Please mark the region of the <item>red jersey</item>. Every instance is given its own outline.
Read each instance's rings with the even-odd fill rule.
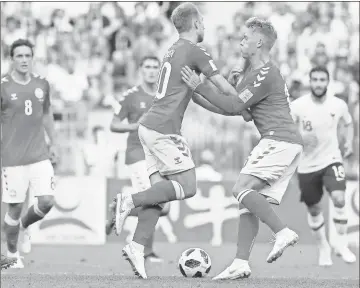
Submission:
[[[291,114],[290,107],[289,93],[285,82],[278,68],[270,61],[261,68],[252,71],[250,66],[245,73],[244,77],[240,83],[238,83],[236,88],[239,93],[240,100],[245,103],[250,110],[255,124],[262,138],[265,138],[288,142],[302,145],[302,138],[296,124],[294,122]]]
[[[145,113],[149,110],[153,101],[153,96],[144,91],[144,89],[140,86],[136,86],[131,89],[125,92],[123,95],[124,98],[119,103],[121,107],[119,114],[116,115],[121,121],[127,118],[129,123],[137,123],[143,115]],[[144,152],[138,135],[138,131],[133,131],[129,133],[127,141],[127,146],[125,158],[125,164],[129,165],[145,159]]]
[[[184,114],[193,93],[191,89],[182,81],[181,70],[186,65],[199,74],[203,73],[207,78],[219,73],[210,55],[202,48],[185,39],[181,38],[171,46],[164,57],[158,81],[158,90],[152,106],[148,112],[140,121],[141,124],[148,128],[163,134],[176,134],[181,135],[181,127]]]
[[[49,158],[47,145],[45,138],[45,128],[43,124],[43,115],[48,112],[50,106],[49,87],[48,81],[36,75],[32,75],[29,83],[25,85],[20,84],[14,81],[10,75],[7,75],[1,79],[1,141],[2,145],[1,154],[2,165],[6,167],[27,165],[45,160]]]

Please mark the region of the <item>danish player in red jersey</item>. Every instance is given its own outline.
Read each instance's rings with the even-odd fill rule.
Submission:
[[[13,67],[12,71],[1,79],[1,119],[2,145],[1,150],[2,172],[2,201],[8,204],[8,210],[4,218],[8,252],[8,256],[18,260],[11,268],[20,268],[24,267],[17,248],[19,230],[23,231],[23,241],[22,249],[24,253],[30,252],[30,236],[27,229],[30,225],[40,220],[49,212],[53,205],[54,183],[54,171],[49,159],[49,150],[45,137],[45,130],[51,143],[50,153],[54,154],[56,150],[54,144],[55,136],[53,118],[50,105],[49,84],[47,80],[31,73],[31,66],[33,55],[33,45],[27,40],[19,39],[12,44],[10,51]],[[34,205],[29,208],[25,216],[20,217],[28,188],[37,199]]]
[[[145,159],[144,151],[137,132],[140,118],[148,111],[152,104],[157,88],[156,84],[160,68],[160,60],[155,56],[145,56],[140,63],[141,84],[130,89],[123,94],[123,99],[115,106],[116,110],[110,128],[112,132],[119,133],[129,133],[125,155],[125,163],[129,169],[133,189],[135,193],[146,190],[151,186]],[[145,258],[151,262],[162,262],[163,260],[153,252],[153,248],[154,234],[149,239],[144,251]],[[115,224],[115,215],[114,218],[109,220],[107,227],[107,234],[110,234]],[[167,204],[162,211],[161,217],[167,215],[169,211],[169,205]],[[143,207],[137,209],[133,209],[129,216],[138,216],[138,212]],[[111,205],[111,211],[115,214],[116,199]],[[129,123],[123,123],[126,118]]]
[[[259,219],[271,228],[276,238],[274,246],[268,257],[267,261],[271,263],[281,256],[285,249],[298,242],[298,235],[284,224],[275,213],[269,203],[279,205],[286,190],[289,182],[297,168],[303,148],[301,136],[290,112],[289,96],[286,84],[279,70],[270,60],[270,51],[277,38],[277,34],[270,22],[251,17],[246,23],[244,37],[241,43],[242,57],[250,60],[250,64],[242,80],[237,83],[236,88],[239,94],[223,96],[201,83],[199,77],[187,66],[182,71],[183,79],[191,88],[213,104],[229,113],[236,113],[249,108],[255,124],[261,135],[261,139],[257,146],[253,149],[239,176],[233,189],[233,194],[239,202],[241,214],[239,224],[238,245],[236,257],[232,264],[213,279],[233,279],[250,277],[251,271],[248,261],[253,244],[259,228]]]
[[[183,3],[174,10],[171,19],[180,35],[179,40],[172,45],[164,56],[158,83],[158,89],[152,107],[140,120],[138,131],[140,140],[143,146],[147,165],[147,170],[152,186],[144,191],[128,196],[118,194],[116,214],[116,227],[117,235],[121,232],[125,218],[133,208],[142,206],[144,209],[139,212],[137,229],[132,242],[124,247],[123,254],[133,267],[135,274],[143,278],[147,278],[144,263],[144,248],[148,238],[152,235],[162,210],[163,203],[175,200],[182,200],[194,196],[196,192],[196,183],[195,166],[186,140],[181,134],[181,127],[184,114],[193,93],[181,79],[181,67],[188,65],[198,73],[202,73],[217,87],[223,91],[230,93],[235,90],[220,74],[210,55],[196,44],[202,42],[204,37],[204,26],[202,16],[194,4],[188,3]],[[228,114],[219,109],[202,99],[204,106],[221,114]],[[244,112],[245,117],[251,115]]]

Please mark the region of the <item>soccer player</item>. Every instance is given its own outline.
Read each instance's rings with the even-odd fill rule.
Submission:
[[[123,254],[133,267],[135,274],[142,278],[147,278],[144,263],[144,247],[153,233],[161,212],[163,204],[175,200],[182,200],[194,196],[196,192],[196,183],[195,166],[186,140],[181,134],[181,127],[184,114],[193,93],[181,79],[181,67],[188,65],[198,73],[202,73],[217,87],[223,91],[229,92],[235,89],[221,76],[210,55],[196,44],[202,42],[204,37],[204,29],[203,18],[194,4],[184,3],[174,9],[171,19],[180,35],[179,40],[172,45],[164,56],[160,74],[158,80],[158,89],[152,106],[149,110],[140,120],[138,131],[140,140],[144,150],[148,173],[152,187],[143,191],[129,196],[117,194],[116,221],[116,231],[118,235],[121,231],[124,221],[133,208],[141,206],[145,209],[139,210],[138,222],[133,241],[124,247]],[[208,103],[203,105],[220,113],[223,111]],[[244,113],[244,117],[251,116]]]
[[[295,121],[298,125],[304,141],[304,151],[298,169],[298,179],[301,192],[301,200],[307,206],[308,214],[308,223],[316,238],[319,250],[318,265],[323,266],[332,266],[331,249],[326,237],[325,222],[320,202],[323,194],[323,187],[327,190],[335,207],[333,220],[339,237],[339,241],[334,248],[335,252],[341,256],[345,262],[352,263],[356,261],[356,256],[349,250],[347,240],[347,219],[345,203],[346,177],[338,139],[338,129],[340,124],[344,123],[347,130],[344,148],[344,159],[352,155],[352,146],[354,134],[354,129],[347,105],[343,100],[327,93],[327,89],[329,82],[329,73],[327,69],[322,67],[315,67],[310,72],[310,83],[311,93],[301,97],[291,103],[292,112]]]
[[[275,235],[275,241],[274,246],[267,259],[269,264],[279,258],[287,247],[298,242],[298,235],[284,224],[272,209],[271,204],[279,205],[286,190],[289,182],[297,167],[302,153],[302,139],[297,127],[292,118],[290,111],[288,90],[285,82],[279,70],[270,59],[270,51],[277,38],[277,34],[271,23],[254,17],[249,19],[246,23],[245,31],[241,46],[242,57],[250,60],[250,65],[246,70],[243,79],[237,83],[238,95],[222,95],[201,83],[199,77],[187,66],[182,71],[183,79],[191,89],[200,94],[214,105],[230,113],[240,112],[249,107],[257,129],[261,135],[261,139],[257,146],[253,149],[240,173],[232,192],[240,204],[240,217],[238,235],[238,243],[236,257],[232,264],[213,279],[233,279],[249,277],[251,271],[248,261],[259,227],[259,219],[267,225]]]
[[[31,248],[30,243],[30,236],[27,228],[32,224],[40,220],[49,212],[53,205],[54,183],[54,171],[49,159],[49,150],[45,138],[45,130],[50,140],[51,144],[50,150],[51,154],[56,154],[53,116],[50,105],[49,84],[47,80],[31,73],[31,67],[33,56],[33,45],[27,40],[20,39],[11,44],[10,53],[13,70],[1,80],[1,117],[2,139],[1,159],[2,163],[2,201],[8,204],[8,210],[5,216],[4,222],[8,251],[7,257],[18,259],[12,268],[24,268],[17,246],[20,229],[23,233],[22,251],[29,254]],[[20,217],[28,188],[38,200],[30,207],[25,215],[21,219]]]
[[[6,255],[1,254],[1,270],[4,269],[6,269],[10,267],[14,264],[16,263],[17,259],[15,258],[11,258],[4,256]]]
[[[125,163],[128,167],[130,171],[132,185],[135,192],[146,190],[151,186],[147,169],[144,152],[137,131],[139,124],[138,122],[144,113],[148,111],[152,104],[157,88],[156,84],[160,67],[160,60],[154,56],[147,56],[142,59],[140,66],[141,80],[141,84],[132,88],[124,93],[122,101],[118,104],[116,113],[113,118],[111,125],[111,131],[118,133],[125,133],[129,132],[129,136],[127,140],[127,146],[125,154]],[[153,244],[154,236],[152,235],[149,239],[148,243],[145,247],[145,258],[152,262],[161,262],[164,261],[153,252]],[[107,223],[107,234],[110,234],[115,224],[115,216]],[[167,215],[169,211],[169,205],[166,205],[162,211],[161,217]],[[129,216],[136,216],[141,207],[131,212]],[[111,204],[112,212],[115,213],[116,201]],[[126,118],[129,123],[123,123]]]

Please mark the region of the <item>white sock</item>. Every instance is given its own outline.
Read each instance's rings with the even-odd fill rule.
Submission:
[[[340,208],[338,207],[334,207],[334,214],[333,219],[337,232],[339,235],[343,235],[347,233],[347,221],[348,221],[346,213],[345,207]]]
[[[232,264],[233,264],[237,266],[243,265],[244,264],[248,264],[249,261],[247,260],[242,259],[238,258],[235,258]]]
[[[20,256],[18,251],[17,251],[14,253],[13,253],[9,251],[8,250],[7,255],[8,257],[13,258],[18,258]]]
[[[310,228],[312,229],[313,233],[314,234],[318,244],[321,245],[329,245],[327,239],[326,235],[325,222],[322,211],[319,215],[315,216],[312,216],[309,212],[308,215],[308,223]]]

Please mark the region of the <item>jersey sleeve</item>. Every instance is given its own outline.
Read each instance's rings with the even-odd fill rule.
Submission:
[[[239,101],[244,104],[246,109],[259,102],[266,97],[269,93],[272,83],[271,74],[270,76],[271,71],[269,71],[268,75],[264,74],[265,75],[261,75],[261,69],[258,75],[257,73],[257,76],[252,78],[240,92],[239,91],[238,97],[238,101]]]
[[[205,49],[197,46],[193,46],[195,47],[189,52],[190,61],[193,67],[197,72],[201,72],[203,74],[208,78],[214,75],[219,74],[219,71],[214,63],[213,59],[212,58],[209,53],[207,53]]]
[[[127,118],[128,118],[129,112],[129,97],[127,96],[128,97],[123,97],[118,103],[118,105],[115,112],[115,117],[116,117],[121,121],[122,121]]]
[[[299,99],[292,101],[290,104],[290,109],[292,117],[294,121],[294,122],[298,123],[300,119],[299,109],[301,108],[299,108],[300,100]]]
[[[348,125],[352,123],[352,118],[349,111],[347,104],[342,100],[341,101],[341,117],[344,121],[346,126],[347,125]]]
[[[46,79],[45,81],[45,86],[44,97],[44,101],[43,105],[44,111],[45,114],[49,112],[49,109],[51,105],[50,94],[50,86],[48,81]]]

